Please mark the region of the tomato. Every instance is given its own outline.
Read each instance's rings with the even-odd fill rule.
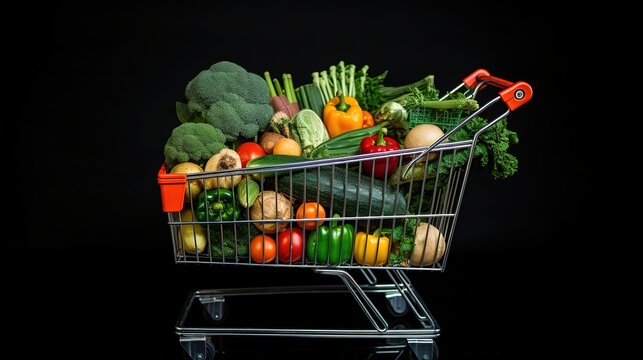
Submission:
[[[296,219],[313,218],[326,218],[326,212],[323,206],[315,202],[307,202],[301,204],[298,209],[296,213]],[[308,230],[313,230],[324,223],[323,219],[318,221],[296,222],[299,226]]]
[[[267,263],[271,262],[275,259],[276,255],[276,245],[275,241],[272,237],[265,235],[259,234],[252,238],[249,249],[252,260],[258,263]]]
[[[246,142],[239,145],[236,149],[236,151],[241,159],[242,167],[246,167],[246,165],[251,159],[262,156],[266,155],[266,153],[262,147],[258,144],[254,142]]]
[[[295,227],[292,230],[288,228],[278,234],[278,243],[279,261],[283,263],[295,263],[302,258],[303,251],[304,233],[301,229]],[[292,245],[292,260],[291,257],[291,243]]]

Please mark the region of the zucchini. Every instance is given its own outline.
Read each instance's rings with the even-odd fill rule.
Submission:
[[[327,210],[332,212],[348,217],[357,216],[361,217],[389,215],[407,215],[407,202],[403,194],[394,187],[387,184],[383,181],[362,175],[358,170],[347,169],[342,166],[327,166],[320,168],[314,168],[279,177],[279,191],[283,192],[298,201],[315,201],[322,204]],[[374,226],[379,226],[379,221],[375,221]]]

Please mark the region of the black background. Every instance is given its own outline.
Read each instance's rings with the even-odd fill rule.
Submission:
[[[124,357],[181,358],[173,326],[188,292],[198,288],[334,282],[308,272],[229,267],[199,267],[174,265],[166,218],[161,209],[156,173],[163,160],[162,147],[178,121],[173,110],[175,101],[184,99],[183,88],[198,72],[221,60],[231,60],[253,72],[292,73],[295,84],[309,81],[310,73],[341,61],[370,66],[372,75],[388,69],[387,85],[405,84],[434,73],[439,89],[452,89],[463,77],[479,67],[508,80],[526,80],[534,89],[534,99],[510,116],[510,127],[519,133],[521,142],[511,150],[520,160],[520,171],[510,179],[494,182],[485,170],[471,175],[446,273],[414,272],[410,274],[443,329],[438,341],[442,359],[528,358],[551,355],[551,347],[568,328],[573,306],[565,294],[577,285],[567,276],[571,261],[564,253],[572,240],[567,236],[578,201],[575,153],[579,139],[573,135],[575,105],[561,79],[574,79],[572,30],[565,27],[565,14],[526,4],[520,11],[507,6],[460,2],[455,7],[398,1],[386,5],[334,3],[287,4],[276,2],[259,5],[242,2],[156,3],[126,5],[74,3],[31,9],[26,19],[36,28],[36,37],[20,44],[19,51],[28,75],[26,88],[19,91],[18,147],[10,160],[19,164],[16,184],[18,232],[7,242],[11,251],[5,263],[11,301],[20,306],[10,324],[28,345],[25,351],[78,357],[106,353]],[[309,305],[296,308],[266,309],[301,314]]]

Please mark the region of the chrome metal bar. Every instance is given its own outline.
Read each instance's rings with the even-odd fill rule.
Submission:
[[[374,273],[371,269],[367,268],[361,268],[360,270],[369,285],[373,285],[377,284],[377,279]]]
[[[363,290],[351,275],[346,270],[332,269],[315,269],[314,271],[320,274],[335,275],[339,276],[364,312],[371,323],[378,332],[386,332],[388,329],[388,324],[384,318]]]
[[[428,311],[414,289],[407,277],[399,275],[403,272],[399,270],[388,270],[386,271],[394,285],[396,286],[398,290],[419,320],[430,321],[432,326],[436,327],[432,320]]]

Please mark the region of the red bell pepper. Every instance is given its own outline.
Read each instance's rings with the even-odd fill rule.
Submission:
[[[386,128],[382,128],[377,135],[370,136],[363,139],[360,144],[360,153],[363,154],[379,152],[384,152],[401,149],[396,140],[388,136],[384,136],[386,133]],[[386,158],[371,160],[364,160],[362,167],[362,171],[369,176],[372,174],[379,179],[384,179],[393,172],[398,164],[399,157],[390,157]]]

